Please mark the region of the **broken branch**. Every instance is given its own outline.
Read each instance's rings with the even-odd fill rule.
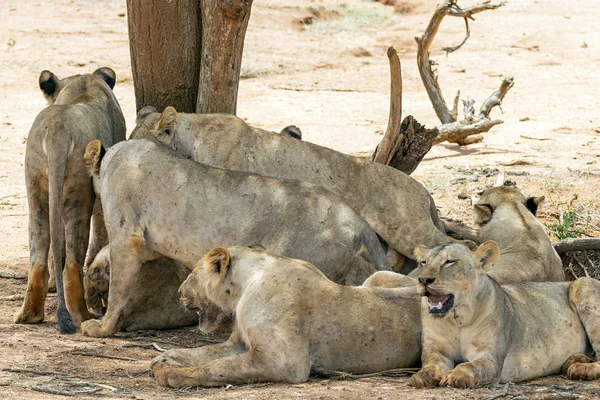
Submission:
[[[404,136],[399,134],[402,115],[402,88],[401,65],[396,49],[391,45],[387,52],[390,68],[390,108],[387,128],[384,136],[373,154],[372,161],[386,165],[390,162]]]

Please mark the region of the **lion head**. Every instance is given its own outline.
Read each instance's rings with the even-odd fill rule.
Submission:
[[[223,325],[226,320],[233,313],[235,306],[231,303],[236,303],[234,285],[227,279],[231,264],[231,257],[229,251],[224,248],[215,248],[208,252],[195,266],[193,271],[182,284],[179,289],[180,300],[188,309],[197,311],[199,319],[199,329],[205,333],[213,332]]]
[[[538,210],[545,198],[544,196],[536,197],[525,197],[517,188],[504,186],[498,186],[485,189],[478,201],[474,206],[475,216],[475,223],[479,225],[485,225],[491,218],[493,213],[500,204],[507,203],[521,203],[535,216]]]
[[[499,258],[500,251],[496,243],[492,241],[487,241],[479,246],[475,251],[470,251],[466,245],[457,243],[438,246],[433,248],[418,247],[415,254],[421,264],[422,270],[418,277],[421,295],[427,297],[428,312],[431,317],[444,318],[451,312],[457,318],[465,313],[477,300],[477,295],[482,284],[486,279],[486,272],[490,270]]]

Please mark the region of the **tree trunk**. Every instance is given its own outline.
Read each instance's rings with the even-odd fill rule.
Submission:
[[[141,0],[127,0],[128,22],[131,56],[137,111],[150,104],[161,112],[167,106],[172,106],[182,112],[195,112],[198,90],[201,48],[200,0],[145,1]]]
[[[202,21],[202,50],[198,94],[196,108],[196,113],[224,113],[235,114],[236,110],[240,71],[245,34],[249,20],[252,0],[200,0]]]

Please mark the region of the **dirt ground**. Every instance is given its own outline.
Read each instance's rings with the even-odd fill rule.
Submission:
[[[463,20],[447,18],[431,51],[447,101],[451,102],[457,90],[481,104],[499,85],[502,75],[514,75],[515,85],[492,116],[506,121],[485,135],[485,142],[465,147],[449,144],[437,145],[412,175],[430,190],[443,215],[471,222],[471,197],[495,181],[496,169],[504,171],[527,194],[547,196],[540,216],[552,233],[600,236],[600,206],[597,199],[600,176],[600,32],[597,0],[522,0],[480,15],[471,24],[471,36],[463,48],[447,57],[440,47],[460,43],[464,34]],[[253,125],[277,131],[290,123],[301,127],[304,139],[351,154],[368,154],[380,140],[387,123],[389,99],[389,73],[385,51],[389,45],[397,46],[403,65],[403,115],[412,115],[427,126],[439,124],[417,73],[415,36],[422,34],[436,3],[416,0],[396,1],[397,7],[359,0],[334,1],[258,0],[254,2],[246,40],[237,113]],[[600,398],[600,383],[573,382],[557,376],[507,387],[499,385],[473,390],[438,389],[414,391],[405,377],[382,376],[353,380],[329,380],[319,377],[300,385],[264,384],[214,389],[167,390],[158,386],[148,372],[149,361],[159,353],[151,344],[166,348],[200,345],[224,339],[199,335],[193,328],[162,332],[134,332],[106,340],[56,334],[54,315],[56,296],[47,299],[46,322],[36,326],[14,325],[11,320],[21,304],[26,280],[0,278],[0,398],[41,399],[52,395],[34,390],[40,387],[85,397],[124,398],[204,397],[209,398],[342,398],[469,399],[516,398],[557,399]],[[28,129],[45,103],[36,84],[40,71],[50,69],[60,77],[78,73],[88,73],[101,66],[111,66],[118,74],[115,91],[131,131],[134,125],[135,113],[124,0],[55,0],[50,2],[5,0],[0,6],[0,164],[0,274],[22,276],[27,273],[28,248],[26,194],[23,171],[25,145]],[[15,368],[37,370],[33,372],[14,372]]]

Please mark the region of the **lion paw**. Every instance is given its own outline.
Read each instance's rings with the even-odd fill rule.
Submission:
[[[594,380],[600,378],[600,362],[590,363],[575,362],[568,368],[567,375],[568,378],[576,380]]]
[[[86,320],[81,325],[81,331],[84,336],[95,337],[105,337],[111,335],[106,333],[102,326],[101,321],[97,320]]]
[[[433,366],[429,365],[424,367],[417,373],[412,376],[411,381],[413,388],[421,388],[437,386],[440,382],[442,378],[442,369],[438,366]]]
[[[14,321],[15,324],[30,324],[41,323],[44,319],[44,307],[38,310],[27,310],[23,309],[18,312],[15,316]]]
[[[174,388],[180,388],[186,386],[191,386],[185,384],[186,376],[182,373],[181,368],[174,367],[170,366],[154,367],[153,371],[156,381],[162,386]]]
[[[474,387],[477,383],[474,374],[470,371],[460,370],[457,368],[448,372],[441,381],[440,384],[442,386],[448,386],[456,388],[467,388]]]
[[[173,358],[169,351],[168,351],[156,357],[152,360],[150,368],[153,370],[162,368],[167,366],[176,367],[183,367],[184,365]]]
[[[566,360],[561,369],[561,373],[564,375],[567,375],[569,369],[573,364],[578,363],[588,363],[592,362],[591,358],[583,354],[579,353],[571,356]]]

